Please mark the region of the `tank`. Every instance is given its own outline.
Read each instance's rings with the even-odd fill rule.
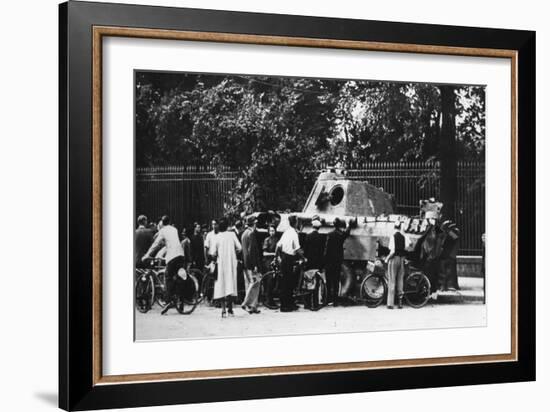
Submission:
[[[419,213],[416,217],[394,213],[394,196],[366,181],[350,178],[344,170],[332,168],[320,173],[301,212],[289,213],[268,212],[254,214],[258,219],[258,230],[266,229],[269,224],[275,224],[277,231],[281,233],[289,227],[288,218],[291,214],[298,217],[298,231],[303,237],[312,230],[312,220],[319,218],[322,224],[319,233],[326,234],[333,230],[335,217],[342,220],[352,227],[350,234],[344,244],[344,264],[342,268],[342,279],[341,294],[347,293],[352,284],[354,275],[359,278],[365,275],[368,263],[376,260],[380,251],[388,247],[390,237],[394,232],[394,226],[397,221],[402,222],[403,231],[411,242],[409,250],[412,254],[418,241],[430,227],[437,223],[443,204],[432,199],[420,201]]]

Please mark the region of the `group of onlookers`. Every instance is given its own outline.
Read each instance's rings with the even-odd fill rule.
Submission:
[[[239,275],[244,281],[245,294],[241,307],[251,314],[259,313],[258,301],[262,276],[270,270],[273,259],[277,257],[280,264],[281,277],[279,287],[281,312],[290,312],[298,309],[293,294],[300,277],[296,270],[297,259],[305,260],[305,269],[325,270],[328,304],[338,305],[338,298],[340,273],[344,257],[344,242],[350,234],[352,223],[346,225],[345,221],[335,218],[333,222],[333,229],[325,235],[318,233],[322,224],[319,218],[313,217],[311,224],[312,229],[303,239],[302,245],[297,229],[298,219],[294,214],[288,217],[288,226],[278,239],[274,224],[268,227],[268,235],[261,243],[257,227],[257,219],[253,216],[247,217],[245,226],[239,219],[230,229],[228,219],[213,220],[209,231],[196,222],[193,226],[193,233],[189,236],[185,228],[181,233],[181,238],[167,215],[163,216],[157,225],[150,225],[144,215],[138,217],[138,227],[135,234],[135,266],[142,266],[150,257],[160,257],[166,260],[166,291],[169,302],[163,310],[163,314],[177,303],[172,299],[174,292],[174,284],[179,269],[195,267],[202,271],[205,267],[216,277],[212,299],[219,301],[223,317],[233,316],[233,305],[239,289]],[[401,231],[397,222],[394,235],[390,237],[388,262],[388,307],[393,308],[395,301],[402,308],[404,267],[403,262],[408,241]],[[272,295],[267,295],[269,307],[275,306]]]
[[[279,256],[281,274],[280,285],[280,309],[283,313],[299,309],[293,297],[293,293],[299,278],[296,268],[296,259],[303,259],[306,263],[306,269],[327,269],[328,301],[337,305],[338,284],[340,267],[343,260],[343,242],[349,234],[350,227],[345,231],[345,222],[335,219],[334,230],[325,236],[318,233],[321,223],[319,219],[312,220],[313,231],[306,235],[302,246],[297,229],[298,218],[292,214],[288,219],[289,225],[278,239],[275,225],[268,226],[268,235],[261,241],[256,225],[258,220],[253,216],[247,218],[245,224],[239,219],[230,229],[227,219],[213,220],[209,231],[199,224],[194,224],[191,237],[184,228],[179,238],[177,230],[171,223],[168,216],[163,216],[157,225],[151,225],[144,215],[138,217],[138,225],[135,236],[135,265],[140,266],[151,257],[160,257],[165,259],[167,268],[167,296],[173,296],[173,283],[179,269],[194,267],[201,269],[207,267],[216,277],[212,299],[218,300],[222,309],[222,317],[233,315],[233,302],[238,295],[240,275],[244,281],[245,295],[241,305],[243,309],[252,314],[260,313],[258,302],[261,276],[270,270],[274,257]],[[270,308],[276,305],[270,293],[267,297]],[[169,302],[163,313],[175,305],[175,302]]]
[[[242,307],[250,313],[259,313],[258,307],[259,282],[267,259],[275,255],[275,228],[271,227],[269,237],[265,239],[263,254],[260,250],[254,219],[248,218],[246,229],[239,219],[231,229],[226,219],[212,220],[209,232],[204,226],[197,223],[193,224],[193,233],[189,236],[186,229],[181,230],[181,238],[167,215],[163,216],[156,225],[149,223],[146,216],[140,215],[135,235],[135,261],[137,267],[144,267],[149,258],[163,258],[166,263],[166,294],[169,298],[169,302],[163,310],[163,314],[175,305],[174,294],[174,286],[179,269],[199,268],[202,272],[206,267],[216,278],[213,293],[213,299],[218,300],[222,309],[222,316],[233,315],[233,300],[238,295],[239,275],[243,275],[246,292]]]

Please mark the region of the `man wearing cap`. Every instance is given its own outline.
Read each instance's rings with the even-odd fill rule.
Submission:
[[[458,241],[460,232],[456,224],[450,221],[446,221],[441,225],[441,229],[444,235],[441,248],[439,273],[438,286],[440,290],[459,289],[457,271],[457,258],[459,242]]]
[[[135,257],[135,263],[136,267],[143,267],[143,263],[141,259],[148,250],[153,242],[154,234],[152,230],[148,226],[148,218],[144,215],[140,215],[137,220],[138,226],[135,232],[135,247],[134,251]]]
[[[312,222],[312,231],[306,235],[304,243],[304,254],[306,258],[306,271],[305,275],[318,272],[323,269],[323,264],[325,241],[324,236],[319,233],[319,229],[322,225],[318,216],[314,216]],[[308,295],[304,297],[304,308],[312,310],[317,310],[319,306],[318,296],[319,280],[316,274],[313,279],[314,285]]]
[[[397,294],[398,309],[402,308],[404,272],[404,258],[406,254],[407,240],[405,236],[401,232],[401,221],[396,221],[394,227],[395,230],[389,241],[389,254],[385,260],[388,265],[388,282],[387,305],[388,309],[393,309],[395,302],[395,295]]]
[[[324,237],[319,233],[319,229],[322,224],[318,218],[314,218],[312,222],[312,231],[306,235],[304,245],[304,254],[307,260],[306,269],[317,269],[321,270],[323,268],[323,264],[325,241]]]
[[[257,307],[261,278],[259,270],[261,263],[261,257],[256,228],[256,218],[250,215],[247,220],[247,227],[242,236],[243,271],[245,284],[246,295],[242,304],[242,308],[250,313],[261,313]]]
[[[324,264],[326,271],[328,299],[326,299],[336,307],[338,303],[339,284],[341,268],[343,261],[343,245],[351,230],[351,223],[345,231],[346,223],[338,218],[335,218],[333,223],[334,227],[334,230],[328,233],[325,246],[324,255]]]

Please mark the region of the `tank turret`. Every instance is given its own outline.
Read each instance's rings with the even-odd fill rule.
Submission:
[[[342,172],[333,169],[321,173],[318,178],[313,188],[303,209],[303,213],[315,213],[331,214],[339,216],[371,216],[388,215],[393,214],[393,196],[374,186],[365,181],[361,181],[350,179]]]

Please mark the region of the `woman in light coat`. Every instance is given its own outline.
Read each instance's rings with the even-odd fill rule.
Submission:
[[[214,286],[214,299],[220,299],[222,308],[222,318],[226,317],[226,313],[233,317],[233,297],[237,297],[237,254],[242,250],[241,245],[235,233],[227,230],[228,226],[227,220],[223,219],[219,221],[219,232],[216,238],[214,249],[214,254],[217,260],[217,279]]]

